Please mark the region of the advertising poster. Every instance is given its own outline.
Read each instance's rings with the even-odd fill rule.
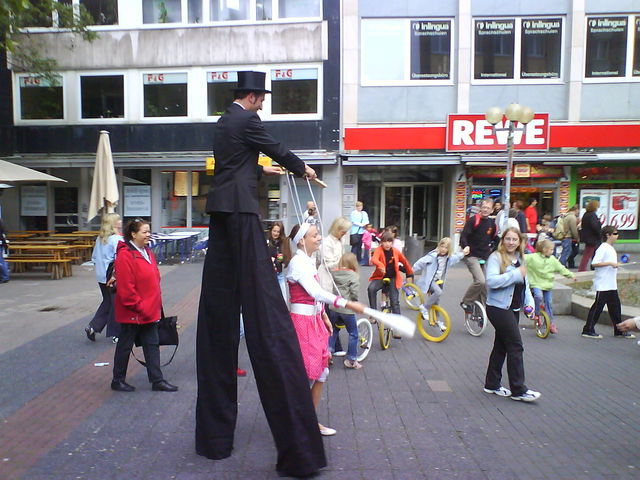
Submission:
[[[609,201],[610,190],[596,189],[585,189],[580,191],[580,216],[582,217],[586,211],[586,207],[589,202],[593,200],[599,201],[599,207],[597,211],[597,215],[602,225],[608,225]]]
[[[20,189],[20,216],[47,216],[47,186],[22,186]]]
[[[143,186],[124,186],[124,215],[127,217],[151,217],[151,186],[145,185]]]
[[[610,192],[610,203],[608,223],[620,230],[636,230],[638,222],[638,198],[640,190],[636,189],[612,189]]]

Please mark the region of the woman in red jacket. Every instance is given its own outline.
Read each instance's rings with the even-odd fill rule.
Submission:
[[[113,379],[111,389],[117,391],[130,392],[136,389],[125,382],[128,363],[135,338],[139,336],[143,349],[148,377],[154,391],[178,391],[177,387],[166,382],[163,378],[160,366],[158,327],[162,305],[159,273],[154,255],[148,247],[150,236],[150,228],[148,223],[140,219],[129,221],[123,233],[125,241],[118,244],[115,262],[115,273],[117,280],[115,304],[115,315],[122,328],[114,355]]]

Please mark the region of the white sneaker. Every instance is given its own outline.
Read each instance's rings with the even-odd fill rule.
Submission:
[[[499,388],[495,390],[484,388],[483,389],[484,392],[489,394],[493,394],[497,395],[501,397],[510,397],[512,392],[508,389],[502,386],[499,387]]]
[[[511,399],[516,401],[533,402],[537,401],[541,396],[541,393],[532,390],[528,390],[522,394],[518,396],[511,396]]]
[[[333,356],[338,357],[342,357],[346,356],[347,352],[343,351],[333,352]]]
[[[332,436],[336,434],[337,432],[334,428],[327,427],[321,424],[318,424],[321,436]]]

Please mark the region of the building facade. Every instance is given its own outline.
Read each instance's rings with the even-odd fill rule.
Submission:
[[[493,132],[483,113],[492,106],[504,108],[512,102],[531,107],[537,115],[524,132],[516,133],[511,199],[526,202],[533,198],[539,199],[539,213],[559,214],[572,204],[599,197],[603,222],[614,222],[622,229],[621,242],[640,243],[637,219],[640,155],[640,1],[611,2],[600,0],[542,0],[535,2],[502,2],[471,0],[419,2],[401,0],[394,2],[360,1],[343,3],[343,141],[341,159],[349,187],[344,193],[361,198],[377,225],[397,224],[403,236],[418,235],[431,240],[460,231],[467,206],[483,196],[504,197],[506,154],[506,132]]]
[[[204,209],[211,171],[212,126],[230,103],[239,70],[266,71],[266,87],[274,92],[266,98],[261,116],[268,130],[322,174],[323,167],[335,164],[339,146],[340,38],[340,3],[328,0],[100,0],[72,0],[73,5],[84,5],[93,15],[98,39],[90,43],[58,27],[54,14],[28,29],[28,40],[44,46],[43,53],[57,62],[59,70],[51,80],[33,73],[12,70],[10,57],[0,68],[3,91],[0,119],[1,157],[28,167],[41,169],[68,181],[64,184],[22,185],[2,193],[3,216],[10,229],[46,229],[69,230],[92,227],[86,218],[99,131],[108,130],[120,185],[121,202],[116,210],[126,218],[140,216],[150,218],[153,230],[207,226],[209,220]],[[264,219],[295,218],[282,178],[273,177],[259,186]],[[307,187],[301,184],[300,195],[303,204],[311,197]],[[332,192],[314,191],[319,201]]]

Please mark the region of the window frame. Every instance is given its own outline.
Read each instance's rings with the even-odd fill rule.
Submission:
[[[566,56],[565,52],[567,15],[560,13],[559,14],[537,15],[499,16],[492,17],[488,16],[472,17],[471,38],[470,69],[470,80],[472,85],[510,85],[517,84],[521,85],[532,84],[539,85],[543,84],[554,85],[561,85],[566,83],[565,76],[565,66]],[[537,78],[533,77],[521,78],[522,70],[522,21],[526,20],[549,19],[550,18],[560,18],[562,22],[561,28],[560,51],[560,65],[558,78]],[[476,24],[479,21],[494,21],[514,20],[514,34],[513,61],[514,67],[513,78],[507,79],[498,79],[494,78],[486,79],[475,79],[475,50],[476,44],[475,40]]]
[[[20,85],[20,77],[27,77],[38,76],[37,74],[25,72],[13,72],[13,86],[14,96],[13,107],[14,123],[17,125],[54,125],[67,123],[69,114],[67,106],[68,101],[67,84],[67,80],[66,75],[62,72],[55,72],[61,77],[62,97],[62,118],[58,119],[23,119],[21,106],[22,102],[22,91]]]
[[[456,36],[456,17],[404,17],[400,18],[390,17],[386,18],[368,17],[364,17],[360,19],[360,57],[359,61],[360,73],[360,86],[364,87],[373,86],[451,86],[455,84],[456,77],[455,64],[455,59],[457,51]],[[367,80],[364,76],[365,69],[364,62],[366,57],[367,47],[364,38],[364,30],[361,23],[368,21],[401,21],[404,25],[405,33],[402,40],[403,60],[403,80]],[[450,79],[429,79],[413,80],[410,78],[411,74],[411,21],[431,21],[438,22],[449,21],[450,25],[450,56],[449,63]]]
[[[75,82],[77,90],[75,96],[77,104],[75,110],[77,124],[101,124],[122,123],[128,121],[130,117],[128,91],[127,85],[128,79],[127,71],[123,70],[110,70],[98,71],[94,70],[88,71],[73,71],[76,76]],[[119,75],[123,77],[123,100],[124,104],[123,117],[95,118],[86,118],[82,117],[82,77],[94,77],[117,76]]]
[[[589,84],[618,83],[627,83],[640,82],[640,75],[633,76],[633,67],[635,40],[636,20],[640,21],[640,13],[612,13],[608,14],[585,15],[584,34],[584,50],[582,70],[582,83]],[[589,20],[595,18],[607,18],[610,17],[627,17],[627,28],[625,68],[625,76],[621,77],[586,77],[587,53],[587,39],[589,24]]]
[[[190,122],[200,117],[192,111],[192,98],[198,98],[193,96],[192,92],[196,89],[192,82],[193,76],[191,68],[166,68],[160,67],[153,69],[146,68],[136,70],[139,96],[138,109],[139,107],[139,117],[137,121],[141,123],[183,123]],[[150,74],[182,73],[186,75],[186,86],[187,90],[186,95],[186,115],[182,116],[169,116],[147,117],[144,113],[144,76]]]

